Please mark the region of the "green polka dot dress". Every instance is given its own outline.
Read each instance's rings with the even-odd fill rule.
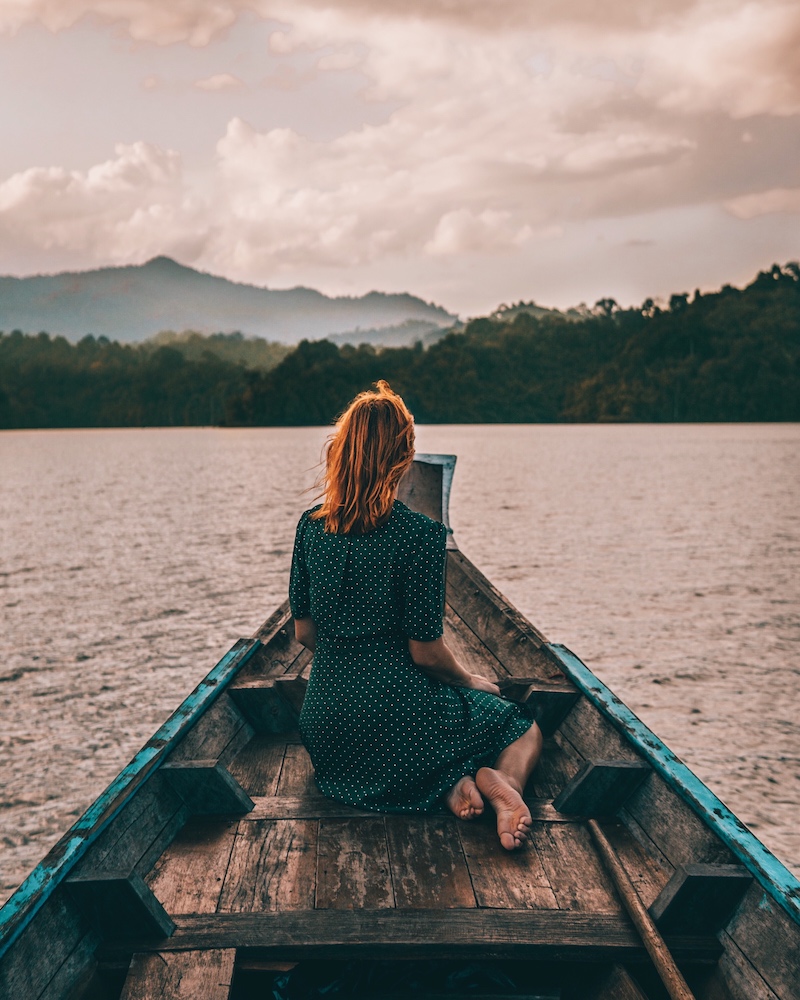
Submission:
[[[317,782],[324,795],[357,807],[385,812],[426,812],[439,808],[446,793],[461,777],[493,763],[501,751],[530,728],[531,718],[522,707],[491,694],[453,686],[431,678],[411,661],[407,640],[432,641],[443,634],[446,528],[396,500],[388,521],[363,536],[325,533],[324,522],[303,514],[297,528],[290,583],[290,604],[294,618],[312,617],[317,627],[317,643],[300,722],[301,735],[313,762]]]

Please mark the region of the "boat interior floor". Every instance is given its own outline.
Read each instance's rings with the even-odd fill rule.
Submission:
[[[588,985],[624,975],[628,992],[598,993],[603,996],[660,997],[658,985],[640,986],[648,980],[646,955],[591,842],[585,823],[556,812],[552,800],[575,770],[560,744],[551,737],[526,792],[534,823],[528,843],[516,852],[505,852],[498,843],[492,813],[464,822],[444,811],[423,816],[383,815],[358,810],[323,797],[316,787],[310,759],[296,732],[253,735],[227,766],[230,773],[250,797],[255,807],[241,816],[197,816],[189,818],[144,878],[177,927],[169,939],[120,940],[102,950],[96,996],[122,995],[127,1000],[176,995],[166,988],[154,993],[153,975],[209,977],[196,996],[240,997],[273,995],[275,977],[289,978],[290,996],[317,996],[308,985],[326,969],[331,983],[344,982],[336,996],[434,995],[417,977],[410,986],[396,970],[400,959],[415,973],[426,960],[465,970],[481,963],[523,964],[528,972],[514,980],[514,995],[549,997],[589,997]],[[655,899],[670,877],[619,822],[603,824],[647,905]],[[698,976],[719,955],[719,945],[712,936],[674,938],[672,951]],[[379,963],[364,992],[363,975],[356,985],[341,971],[354,963]],[[386,962],[396,964],[384,990],[376,989]],[[126,979],[121,994],[112,987],[121,975]]]

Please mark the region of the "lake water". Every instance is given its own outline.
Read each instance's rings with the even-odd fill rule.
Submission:
[[[790,867],[800,869],[800,425],[559,426],[420,426],[418,449],[458,454],[450,518],[461,548],[549,639],[567,644],[649,724]],[[239,635],[249,635],[285,596],[293,535],[326,433],[324,429],[156,429],[0,433],[0,482],[2,653],[0,664],[0,858],[0,897],[6,897]]]

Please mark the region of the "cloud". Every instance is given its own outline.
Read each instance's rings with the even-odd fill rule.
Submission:
[[[354,23],[376,18],[386,21],[412,21],[439,24],[449,28],[497,32],[524,29],[536,30],[555,23],[601,25],[605,28],[621,26],[642,27],[656,25],[675,16],[676,12],[697,6],[697,0],[651,0],[647,4],[621,0],[608,0],[601,6],[594,0],[540,0],[535,6],[527,0],[459,0],[458,4],[450,0],[168,0],[1,0],[0,5],[0,30],[15,31],[28,22],[38,21],[53,31],[64,30],[89,13],[111,23],[123,25],[133,39],[164,44],[183,42],[200,46],[207,44],[245,12],[255,11],[264,17],[293,23],[296,15],[304,11],[315,20],[330,24],[332,19],[350,20]]]
[[[687,138],[641,130],[637,132],[601,133],[586,136],[562,157],[561,166],[565,171],[576,174],[604,173],[610,171],[618,175],[628,167],[644,167],[652,164],[663,165],[694,149],[696,144]]]
[[[231,73],[218,73],[206,78],[195,81],[194,86],[195,88],[206,91],[219,91],[243,88],[244,84],[240,79]]]
[[[174,151],[162,150],[150,144],[139,142],[128,145],[118,144],[114,158],[98,164],[85,171],[69,171],[58,167],[29,169],[16,174],[0,185],[0,244],[33,245],[45,250],[84,251],[102,247],[103,256],[115,260],[143,259],[164,250],[166,244],[176,251],[185,250],[195,241],[194,218],[196,208],[183,185],[180,157]]]
[[[779,188],[741,196],[726,202],[724,206],[732,215],[745,220],[772,213],[800,213],[800,187],[791,189]]]
[[[422,260],[444,273],[453,260],[521,257],[542,241],[574,227],[704,204],[743,221],[770,212],[797,212],[797,166],[788,135],[800,110],[800,5],[794,0],[607,0],[495,0],[169,0],[0,0],[0,26],[12,31],[34,18],[59,31],[88,13],[141,41],[209,46],[246,11],[275,22],[261,84],[270,88],[269,111],[249,124],[244,113],[230,121],[204,163],[193,149],[192,171],[184,171],[179,155],[146,141],[117,147],[114,158],[82,172],[55,167],[23,169],[0,185],[0,241],[55,251],[59,248],[117,262],[163,252],[247,280],[301,280],[311,271],[337,275],[391,273],[398,262]],[[289,111],[326,86],[355,105],[382,109],[365,119],[382,122],[355,128],[332,121],[328,141],[313,141],[300,126],[275,128],[264,122],[293,122]],[[242,67],[214,61],[188,76],[198,91],[230,91],[233,99],[253,97],[236,74]],[[151,73],[141,86],[163,87],[162,77]]]
[[[133,39],[164,45],[183,42],[196,46],[205,46],[223,30],[231,26],[244,9],[251,5],[236,0],[115,0],[0,0],[0,30],[13,33],[27,23],[38,21],[53,32],[70,27],[86,15],[94,15],[107,22],[122,25]]]
[[[445,214],[439,219],[432,237],[424,246],[424,252],[432,256],[453,256],[474,252],[486,253],[519,246],[530,238],[532,231],[530,225],[516,226],[510,212],[487,209],[477,215],[466,207]]]
[[[646,52],[639,91],[660,107],[690,114],[711,110],[723,111],[738,119],[759,114],[792,115],[800,113],[800,5],[790,0],[751,0],[717,12],[712,6],[699,5],[668,27],[645,38]]]

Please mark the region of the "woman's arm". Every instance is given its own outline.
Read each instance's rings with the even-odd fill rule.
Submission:
[[[408,638],[409,651],[414,664],[434,678],[449,684],[482,690],[495,694],[500,694],[497,685],[478,674],[470,674],[457,660],[442,637],[432,641],[419,641]]]
[[[309,617],[295,619],[295,637],[300,643],[313,652],[315,650],[317,630],[316,625],[311,617]]]

